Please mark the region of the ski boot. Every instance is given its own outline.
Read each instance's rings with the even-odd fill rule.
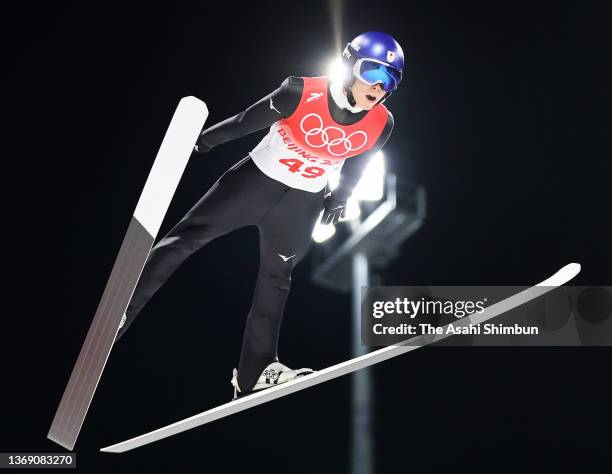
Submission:
[[[308,368],[296,369],[291,369],[279,362],[273,362],[266,367],[250,392],[242,392],[238,384],[238,371],[234,367],[231,383],[234,388],[234,400],[240,397],[248,395],[256,391],[258,391],[278,385],[315,372],[313,370]]]

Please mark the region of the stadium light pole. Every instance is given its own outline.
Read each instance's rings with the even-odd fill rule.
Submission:
[[[324,256],[316,263],[312,278],[318,284],[339,291],[351,293],[351,356],[357,357],[370,351],[361,343],[361,317],[362,287],[368,287],[377,277],[377,272],[383,269],[399,252],[400,246],[421,227],[425,217],[425,190],[419,185],[398,186],[396,176],[392,174],[385,175],[384,156],[380,152],[371,161],[354,191],[348,206],[345,220],[349,231],[347,236],[338,236],[334,226],[316,225],[312,238],[325,249]],[[374,470],[374,448],[371,419],[373,411],[372,382],[371,370],[367,368],[353,374],[351,393],[351,474],[372,474]],[[330,179],[332,190],[337,184],[337,176]]]

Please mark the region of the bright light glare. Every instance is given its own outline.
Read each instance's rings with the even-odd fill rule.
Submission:
[[[327,71],[329,79],[337,79],[342,81],[346,78],[347,72],[346,67],[342,61],[341,57],[337,57],[330,61],[328,65]]]
[[[384,194],[384,181],[385,173],[384,156],[382,152],[378,152],[372,158],[365,170],[360,180],[354,190],[352,197],[364,201],[377,201],[382,199]],[[335,189],[338,186],[341,170],[329,175],[329,183],[331,190]]]
[[[384,190],[384,181],[385,173],[384,156],[382,152],[378,152],[372,158],[365,170],[353,193],[354,198],[364,201],[378,201],[383,198]]]
[[[340,219],[340,222],[356,219],[360,216],[361,212],[360,207],[358,200],[354,198],[350,198],[347,203],[347,209],[346,207],[345,217]]]
[[[330,238],[335,234],[336,230],[334,225],[325,225],[321,223],[320,219],[322,212],[315,227],[313,231],[312,237],[315,242],[320,243]]]

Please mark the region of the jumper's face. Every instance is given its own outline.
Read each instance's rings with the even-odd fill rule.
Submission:
[[[356,106],[366,110],[370,110],[385,96],[385,92],[382,87],[382,84],[369,85],[358,79],[356,79],[351,89],[354,97]]]

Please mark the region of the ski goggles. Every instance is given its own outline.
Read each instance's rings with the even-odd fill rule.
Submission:
[[[391,67],[387,64],[373,59],[362,58],[357,60],[353,67],[353,74],[359,79],[369,85],[381,84],[384,91],[388,93],[396,89],[401,79],[401,72]]]

